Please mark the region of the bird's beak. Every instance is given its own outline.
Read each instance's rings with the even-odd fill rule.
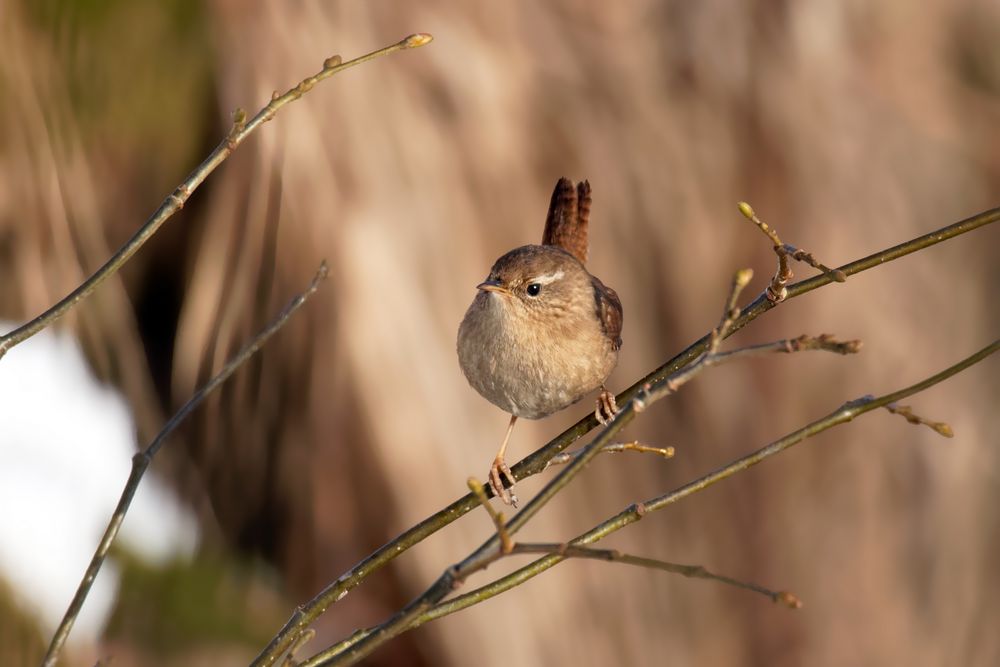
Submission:
[[[498,280],[488,280],[477,285],[477,289],[484,291],[489,291],[503,293],[507,293],[508,291]]]

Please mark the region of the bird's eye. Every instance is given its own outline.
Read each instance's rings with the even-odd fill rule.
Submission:
[[[526,291],[527,295],[533,297],[537,296],[541,290],[541,283],[531,283],[527,286]]]

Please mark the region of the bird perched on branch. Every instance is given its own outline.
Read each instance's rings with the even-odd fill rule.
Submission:
[[[618,412],[613,396],[603,384],[617,363],[624,312],[617,294],[585,269],[588,250],[588,229],[592,190],[586,180],[574,186],[570,179],[560,178],[553,192],[541,245],[526,245],[513,249],[496,260],[460,324],[457,344],[459,363],[470,384],[486,399],[512,415],[507,430],[489,473],[489,483],[495,495],[516,507],[517,497],[503,485],[506,480],[512,490],[515,480],[503,458],[517,417],[540,419],[575,403],[594,389],[602,388],[595,413],[600,423],[607,423]]]

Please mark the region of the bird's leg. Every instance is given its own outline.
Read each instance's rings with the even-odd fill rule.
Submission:
[[[619,411],[614,394],[608,391],[602,383],[601,388],[601,392],[596,402],[595,416],[599,423],[606,427],[612,421]]]
[[[504,456],[517,416],[512,414],[503,442],[498,451],[489,473],[489,484],[495,496],[499,498],[506,504],[517,507],[517,498],[512,489],[516,481],[509,467],[504,460]],[[505,478],[509,483],[509,489],[505,488],[503,482]]]

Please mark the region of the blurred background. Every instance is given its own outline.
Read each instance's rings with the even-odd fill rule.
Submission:
[[[468,3],[329,0],[301,2],[0,0],[0,313],[5,331],[48,307],[104,262],[225,134],[236,106],[252,111],[338,54],[347,59],[425,30],[433,44],[345,71],[284,110],[241,147],[117,276],[43,337],[10,352],[0,365],[7,393],[0,413],[0,663],[37,663],[119,495],[133,451],[328,261],[332,275],[316,298],[174,436],[152,467],[150,501],[133,516],[108,568],[100,611],[74,631],[64,665],[242,665],[252,658],[295,608],[379,545],[463,494],[468,475],[484,476],[508,418],[467,386],[454,354],[457,325],[494,258],[516,245],[539,241],[551,187],[559,176],[590,180],[594,191],[589,269],[619,292],[625,308],[624,349],[609,386],[619,391],[712,328],[734,269],[754,267],[753,294],[763,288],[775,262],[766,241],[734,208],[744,198],[790,242],[837,266],[1000,203],[1000,5],[990,0],[867,3],[678,1]],[[370,658],[370,665],[757,665],[994,665],[1000,662],[1000,423],[997,362],[992,359],[909,401],[918,413],[954,426],[952,441],[881,411],[834,430],[616,534],[601,544],[645,556],[687,563],[797,593],[806,606],[796,613],[719,584],[598,562],[568,562],[504,596],[404,635]],[[666,492],[866,393],[882,394],[925,378],[992,341],[1000,324],[1000,229],[987,228],[786,303],[738,335],[731,345],[824,331],[865,341],[856,358],[806,353],[717,368],[643,414],[624,435],[678,450],[672,461],[629,455],[602,458],[523,532],[524,540],[564,541],[631,503]],[[405,554],[333,607],[317,625],[316,650],[391,613],[491,533],[487,516],[477,511]],[[589,400],[540,422],[518,422],[509,457],[519,460],[591,409]],[[551,477],[549,473],[519,484],[522,499]],[[496,565],[470,583],[480,584],[521,562]]]

